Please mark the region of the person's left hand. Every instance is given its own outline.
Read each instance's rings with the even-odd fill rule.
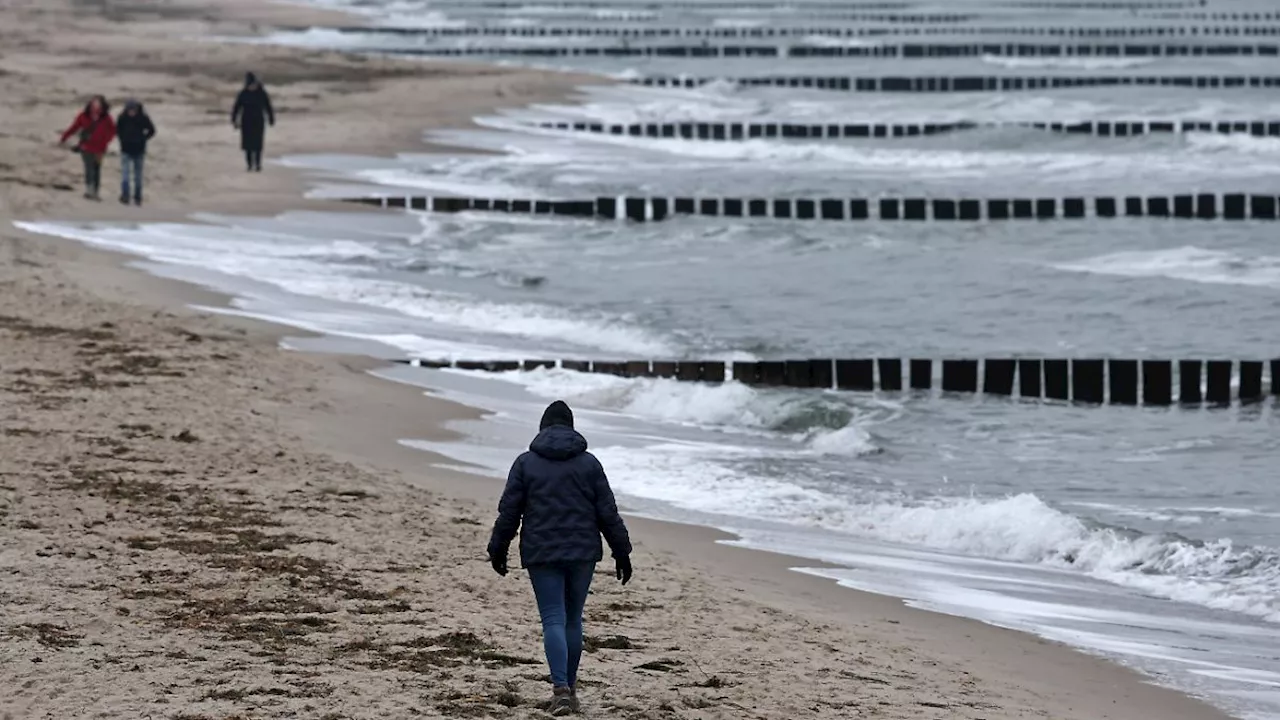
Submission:
[[[506,576],[508,572],[508,563],[506,554],[496,555],[491,554],[489,559],[491,565],[495,572],[501,576]]]
[[[622,585],[626,585],[630,580],[632,576],[632,565],[628,555],[624,555],[615,557],[615,575]]]

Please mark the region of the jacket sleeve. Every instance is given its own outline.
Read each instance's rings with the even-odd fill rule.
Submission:
[[[268,119],[268,123],[273,126],[275,122],[275,118],[274,113],[269,95],[264,88],[262,91],[262,95],[264,102],[264,109]]]
[[[493,528],[488,546],[489,556],[505,555],[520,526],[526,503],[526,485],[523,473],[523,458],[518,456],[510,469],[508,479],[498,506],[498,515]]]
[[[72,124],[65,130],[60,139],[60,142],[65,142],[71,135],[84,126],[86,118],[83,114],[78,114]]]
[[[234,125],[239,123],[244,103],[244,91],[240,91],[237,95],[231,114],[231,122]]]
[[[156,129],[152,121],[148,116],[144,116],[143,137],[147,139],[154,137],[156,133]]]
[[[632,549],[627,528],[617,508],[616,501],[603,468],[597,461],[595,504],[597,527],[606,540],[614,557],[626,556],[630,554]]]

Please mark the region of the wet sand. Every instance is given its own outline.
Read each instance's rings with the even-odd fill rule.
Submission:
[[[480,66],[369,60],[333,53],[193,41],[198,36],[254,32],[256,23],[351,23],[337,14],[257,2],[0,0],[0,328],[0,718],[124,717],[215,718],[535,717],[547,691],[534,603],[521,572],[500,579],[489,570],[483,551],[500,484],[432,466],[433,456],[397,445],[398,437],[448,438],[442,423],[478,412],[366,374],[374,360],[282,352],[277,343],[290,329],[191,311],[226,299],[128,268],[124,257],[14,230],[13,220],[46,219],[178,220],[198,211],[269,213],[324,204],[301,199],[307,180],[279,166],[246,175],[227,113],[245,69],[264,76],[280,116],[267,138],[267,158],[302,152],[390,153],[420,149],[423,128],[461,126],[478,111],[562,98],[585,78]],[[581,691],[588,716],[606,718],[1222,718],[1223,714],[1117,666],[1024,634],[907,608],[894,599],[851,591],[787,568],[814,563],[719,545],[716,532],[631,518],[637,578],[622,589],[602,564],[588,606],[588,647]],[[52,145],[88,93],[143,99],[161,131],[149,153],[147,204],[142,209],[81,200],[76,157]],[[113,198],[116,159],[107,158],[103,197]]]

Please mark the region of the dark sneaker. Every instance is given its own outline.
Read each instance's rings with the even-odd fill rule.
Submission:
[[[571,711],[576,714],[581,712],[581,706],[576,691],[576,687],[570,689],[570,703]]]
[[[553,697],[549,706],[548,710],[552,716],[560,717],[569,715],[574,712],[572,691],[568,688],[554,688],[553,693]]]
[[[129,202],[129,197],[127,195],[124,195],[120,196],[119,201],[121,204],[128,205],[130,201]]]
[[[133,199],[134,204],[137,206],[141,206],[142,204],[142,198],[139,196],[135,196]]]

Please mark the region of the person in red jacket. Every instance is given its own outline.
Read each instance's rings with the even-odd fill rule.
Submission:
[[[98,200],[102,160],[116,133],[115,123],[110,114],[110,108],[104,96],[98,95],[93,97],[67,130],[61,135],[60,144],[64,144],[73,134],[78,132],[78,141],[72,150],[81,155],[84,167],[85,195],[87,199]]]

